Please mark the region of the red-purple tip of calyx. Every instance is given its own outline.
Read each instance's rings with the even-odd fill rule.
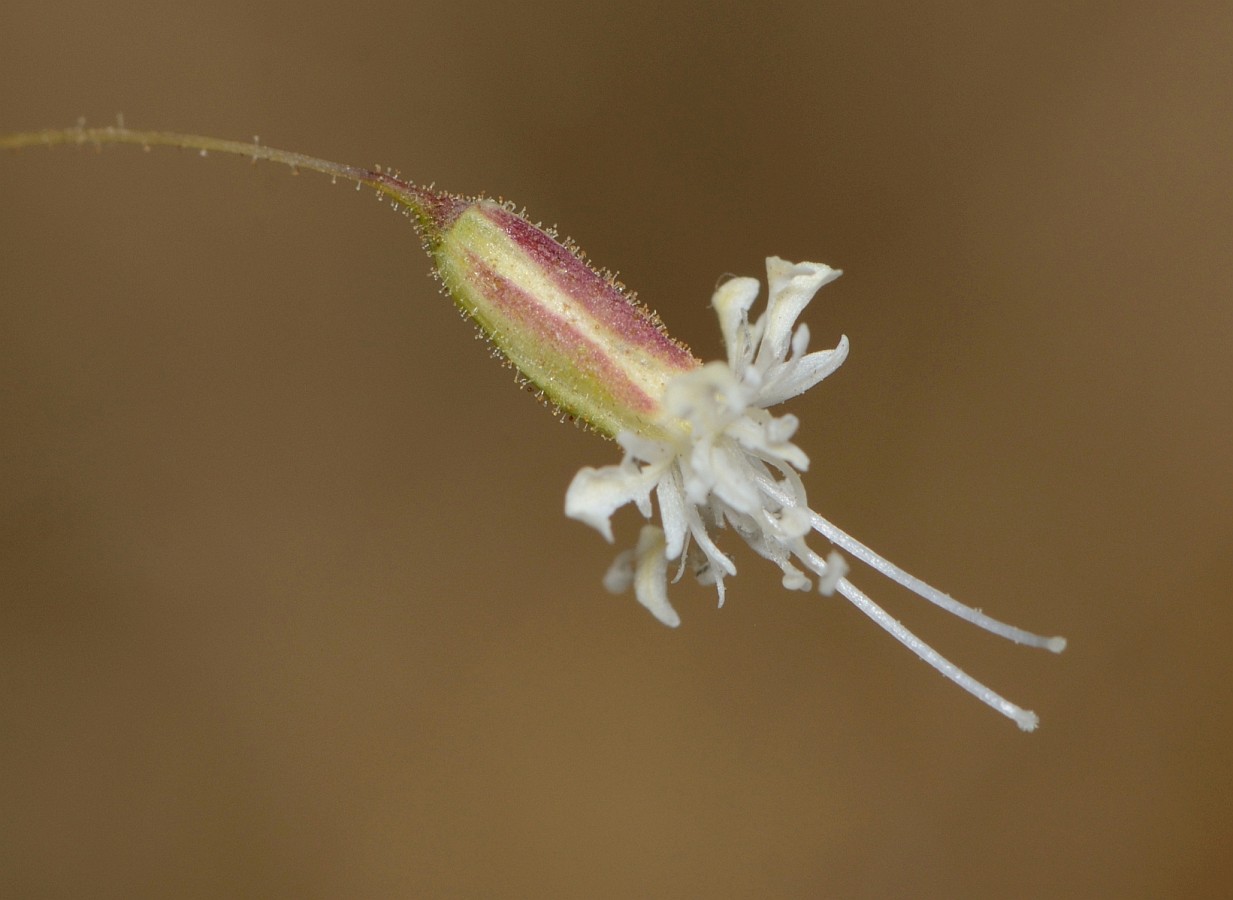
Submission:
[[[439,243],[442,235],[465,209],[473,203],[472,199],[415,184],[391,174],[378,170],[365,170],[363,180],[407,209],[430,250]]]

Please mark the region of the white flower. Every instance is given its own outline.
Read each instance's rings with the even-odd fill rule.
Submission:
[[[809,590],[814,575],[820,593],[840,593],[936,669],[1029,731],[1038,719],[972,679],[901,626],[846,578],[847,565],[835,549],[824,559],[804,542],[813,531],[878,571],[952,613],[1013,641],[1060,652],[1066,640],[1041,637],[988,618],[907,574],[811,510],[800,477],[809,460],[791,440],[799,422],[793,415],[773,416],[766,409],[806,391],[836,369],[847,355],[846,338],[834,349],[807,354],[808,330],[795,322],[818,289],[841,274],[824,265],[767,259],[769,298],[766,312],[751,325],[747,316],[759,289],[755,279],[735,278],[716,290],[714,300],[728,353],[727,362],[703,365],[610,275],[589,266],[582,255],[504,204],[418,186],[380,169],[362,169],[260,145],[171,132],[127,130],[120,121],[114,127],[64,129],[0,136],[0,149],[69,143],[163,145],[270,160],[370,186],[411,216],[447,295],[553,409],[617,440],[626,452],[620,465],[579,471],[566,495],[566,514],[595,526],[611,543],[611,515],[632,501],[649,520],[654,492],[662,526],[645,525],[634,548],[619,555],[603,582],[614,592],[634,586],[636,598],[666,625],[677,627],[680,618],[667,599],[669,564],[675,561],[678,580],[688,564],[701,582],[715,584],[722,606],[725,577],[736,574],[735,564],[714,543],[711,531],[731,526],[754,550],[780,567],[785,588]]]
[[[766,311],[751,324],[748,314],[760,287],[754,278],[735,278],[720,286],[713,298],[727,350],[727,362],[713,362],[675,376],[666,384],[656,439],[625,430],[616,435],[625,455],[619,465],[581,469],[566,492],[566,514],[591,525],[612,542],[611,515],[631,502],[650,520],[654,493],[662,526],[644,525],[634,548],[620,553],[603,582],[614,593],[633,587],[638,600],[663,623],[675,628],[681,619],[666,597],[671,563],[677,580],[688,565],[701,583],[714,584],[722,607],[725,578],[736,574],[735,564],[713,541],[713,532],[730,526],[759,554],[781,568],[785,588],[810,591],[813,575],[822,594],[840,593],[940,672],[1029,731],[1036,727],[1037,717],[972,679],[905,629],[846,578],[847,562],[833,549],[824,559],[804,542],[812,530],[885,575],[949,611],[1013,641],[1061,652],[1066,640],[1038,636],[991,619],[910,576],[811,510],[799,474],[808,468],[808,458],[791,440],[799,425],[795,415],[772,416],[766,409],[804,392],[838,368],[848,353],[846,337],[833,349],[807,353],[808,327],[795,322],[818,289],[842,274],[826,265],[810,263],[793,264],[772,256],[767,261],[769,296]]]

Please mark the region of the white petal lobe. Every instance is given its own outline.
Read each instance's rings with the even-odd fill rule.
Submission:
[[[663,531],[655,526],[646,524],[642,530],[635,553],[634,584],[636,599],[661,622],[670,627],[677,627],[680,623],[679,616],[667,599],[667,581],[666,574],[667,560],[664,554],[665,543]]]

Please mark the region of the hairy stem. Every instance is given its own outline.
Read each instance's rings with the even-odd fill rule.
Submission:
[[[250,143],[177,132],[130,130],[121,121],[112,126],[88,128],[81,124],[71,128],[53,129],[0,136],[0,150],[19,150],[32,147],[52,147],[62,145],[100,148],[105,145],[118,144],[138,145],[147,150],[157,145],[197,151],[202,156],[219,153],[284,164],[294,171],[307,170],[330,176],[334,180],[341,178],[361,186],[368,186],[408,209],[427,238],[431,240],[448,214],[444,210],[459,199],[445,193],[422,187],[377,168],[369,169],[346,165],[295,152],[265,146],[256,139]]]

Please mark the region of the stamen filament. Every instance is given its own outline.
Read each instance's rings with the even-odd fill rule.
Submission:
[[[1034,712],[1021,708],[974,679],[925,643],[875,603],[847,579],[843,578],[838,581],[837,589],[844,597],[915,654],[950,680],[992,708],[1015,721],[1019,728],[1025,731],[1034,731],[1040,721]]]
[[[905,571],[869,548],[812,510],[809,515],[814,528],[831,542],[894,581],[949,612],[985,630],[1019,644],[1040,648],[1059,654],[1066,646],[1066,638],[1058,636],[1042,636],[1002,622],[960,602]]]
[[[1037,726],[1039,720],[1035,713],[1024,709],[1009,701],[966,673],[919,638],[874,602],[842,575],[836,582],[836,590],[860,610],[924,661],[950,680],[992,708],[1012,719],[1025,731],[1033,731]],[[810,570],[824,578],[831,565],[802,541],[796,554]]]
[[[1040,648],[1059,654],[1066,646],[1066,639],[1059,636],[1048,637],[1035,634],[1000,621],[962,603],[903,570],[812,510],[808,510],[812,527],[832,543],[892,580],[945,610],[985,630],[1019,644]],[[766,494],[784,505],[794,505],[793,496],[770,478],[759,477],[759,485]]]

